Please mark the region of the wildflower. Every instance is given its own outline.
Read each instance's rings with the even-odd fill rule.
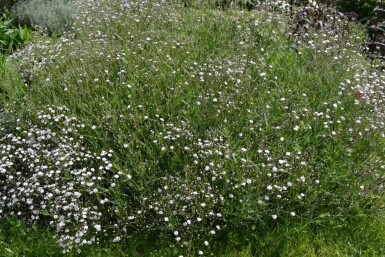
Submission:
[[[94,225],[94,228],[97,229],[95,230],[99,232],[101,230],[101,226],[99,224],[95,224],[97,225]]]
[[[118,236],[114,238],[113,241],[114,242],[119,242],[121,239],[122,238]]]

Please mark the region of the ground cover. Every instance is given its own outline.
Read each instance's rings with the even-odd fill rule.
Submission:
[[[0,125],[0,212],[3,219],[0,231],[0,253],[5,256],[57,256],[61,254],[93,256],[379,256],[384,254],[385,233],[381,229],[383,225],[384,138],[383,73],[361,53],[366,31],[361,26],[338,16],[321,30],[311,27],[297,35],[293,33],[294,24],[284,4],[265,3],[250,12],[231,9],[223,11],[203,2],[184,7],[183,2],[160,1],[87,1],[80,1],[71,29],[59,35],[34,32],[31,42],[4,59],[0,69]]]

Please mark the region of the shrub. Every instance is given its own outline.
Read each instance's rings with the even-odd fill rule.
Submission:
[[[358,19],[362,22],[367,22],[372,16],[372,12],[375,7],[378,6],[379,1],[373,0],[340,0],[335,3],[341,12],[354,12],[358,14]]]
[[[383,171],[383,140],[379,135],[384,117],[366,110],[382,108],[382,95],[369,95],[382,87],[380,75],[364,73],[366,66],[360,67],[363,59],[357,52],[357,33],[344,34],[345,21],[335,20],[340,30],[331,30],[316,36],[316,28],[310,26],[303,44],[293,50],[286,40],[289,28],[286,16],[267,12],[222,12],[203,9],[172,8],[143,1],[89,1],[91,9],[84,12],[74,26],[76,35],[67,34],[55,41],[45,40],[37,41],[13,56],[22,69],[30,71],[31,84],[23,101],[32,110],[51,103],[69,108],[52,108],[38,114],[40,120],[27,128],[8,135],[0,141],[3,176],[5,214],[13,213],[30,220],[50,219],[63,237],[59,244],[66,250],[84,239],[88,242],[105,232],[114,242],[138,234],[153,235],[178,247],[177,251],[188,256],[207,253],[225,234],[242,233],[246,239],[257,238],[281,225],[302,221],[326,227],[344,224],[344,220],[376,212],[381,207]],[[95,166],[98,180],[87,189],[79,180],[90,172],[92,177]],[[91,207],[97,209],[101,216],[88,215],[80,222],[79,211]],[[106,149],[114,149],[113,158],[96,155]],[[33,193],[34,200],[29,196],[36,180],[41,184]],[[96,188],[100,194],[90,196],[89,191]],[[85,146],[92,152],[85,161]],[[41,164],[30,165],[37,158]],[[111,171],[103,169],[111,163]],[[76,121],[69,114],[76,113]],[[71,209],[76,204],[80,210]],[[12,200],[14,194],[18,202]]]
[[[72,24],[73,19],[73,15],[77,9],[77,5],[75,1],[69,0],[25,0],[16,4],[13,9],[15,16],[20,23],[42,28],[47,29],[51,33],[61,33]]]
[[[48,107],[38,113],[40,126],[25,124],[15,129],[0,139],[1,158],[0,163],[0,198],[0,217],[15,215],[30,221],[38,220],[40,224],[49,224],[54,227],[59,235],[58,244],[67,249],[99,240],[94,236],[99,233],[103,227],[101,223],[103,208],[109,202],[107,198],[109,189],[114,187],[114,181],[121,173],[111,174],[112,166],[109,160],[112,155],[112,151],[103,151],[99,154],[88,151],[81,145],[81,139],[73,133],[80,133],[85,125],[79,123],[76,117],[68,116],[66,108],[60,107]],[[0,124],[16,124],[11,115],[0,115]]]
[[[2,14],[3,10],[7,9],[9,10],[15,5],[17,1],[15,0],[2,0],[0,3],[0,15]]]

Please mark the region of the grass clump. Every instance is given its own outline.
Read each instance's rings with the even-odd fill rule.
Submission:
[[[2,215],[46,228],[49,234],[56,234],[61,251],[72,254],[82,250],[85,256],[102,246],[114,243],[106,252],[148,256],[163,256],[234,255],[234,251],[223,247],[227,242],[245,256],[310,255],[325,255],[337,250],[346,255],[383,253],[383,233],[373,234],[368,222],[383,211],[384,148],[383,131],[383,74],[371,67],[360,53],[364,32],[359,26],[338,18],[322,30],[310,26],[305,33],[299,35],[292,32],[295,25],[285,13],[285,5],[262,5],[255,11],[247,12],[231,9],[225,12],[204,7],[185,8],[182,3],[143,1],[88,1],[77,2],[81,11],[75,19],[73,30],[53,39],[46,36],[36,36],[31,44],[13,54],[7,62],[10,70],[19,72],[26,85],[22,85],[17,76],[4,76],[22,91],[17,95],[0,83],[1,89],[9,96],[0,98],[2,106],[18,114],[20,121],[16,130],[8,133],[0,139],[1,197]],[[341,239],[333,243],[339,236],[354,243],[346,248]],[[361,229],[359,235],[354,235],[353,226]],[[148,242],[160,242],[147,250]],[[360,240],[373,243],[360,244]]]

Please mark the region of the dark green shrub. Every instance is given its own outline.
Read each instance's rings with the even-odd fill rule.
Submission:
[[[17,0],[1,0],[0,5],[0,15],[4,14],[3,13],[3,10],[7,9],[9,10],[16,4]]]
[[[379,2],[380,1],[374,0],[338,0],[340,1],[336,1],[337,8],[342,12],[346,13],[349,12],[355,12],[358,16],[358,20],[364,23],[368,21],[373,15],[373,9],[378,6]]]

